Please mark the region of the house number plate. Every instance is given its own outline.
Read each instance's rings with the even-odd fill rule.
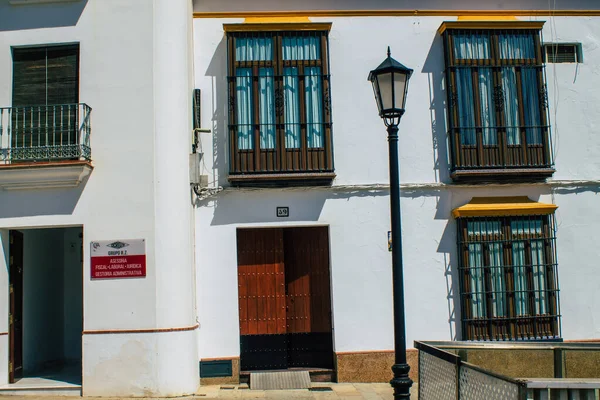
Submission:
[[[276,207],[277,217],[289,217],[289,207]]]

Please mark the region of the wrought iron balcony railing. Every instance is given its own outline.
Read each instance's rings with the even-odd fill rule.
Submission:
[[[472,177],[490,175],[537,175],[541,178],[551,176],[554,171],[554,166],[551,148],[550,130],[549,126],[521,126],[517,127],[484,127],[452,128],[450,132],[451,158],[451,176],[456,180]]]
[[[29,162],[47,162],[67,160],[84,160],[91,161],[90,137],[91,131],[90,117],[91,109],[86,103],[71,104],[12,107],[0,108],[0,165],[5,164]]]

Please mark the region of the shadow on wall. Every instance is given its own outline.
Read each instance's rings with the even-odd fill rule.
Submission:
[[[331,199],[343,199],[347,200],[358,197],[370,197],[389,196],[389,190],[343,190],[298,188],[291,190],[270,190],[266,189],[256,190],[243,189],[239,190],[231,189],[214,197],[195,202],[197,207],[204,207],[213,208],[213,218],[210,226],[255,223],[315,222],[319,221],[325,202]],[[277,207],[289,207],[289,217],[277,217]]]
[[[76,25],[89,0],[78,0],[61,3],[43,4],[25,4],[19,5],[8,0],[0,1],[0,31],[10,31],[32,29],[74,26]]]
[[[211,108],[213,112],[211,123],[213,146],[212,151],[213,173],[212,181],[216,181],[218,186],[222,186],[227,185],[227,177],[228,173],[227,164],[227,148],[229,141],[227,132],[228,104],[227,98],[228,94],[227,79],[226,75],[227,71],[227,54],[226,39],[224,36],[216,49],[206,72],[205,75],[211,77],[212,87],[211,99],[216,103],[211,104]],[[208,151],[205,151],[205,157],[209,156]]]
[[[435,181],[447,183],[451,181],[449,174],[449,153],[445,113],[446,111],[446,92],[444,89],[444,72],[445,68],[444,53],[442,37],[436,33],[423,67],[422,72],[428,75],[430,102],[430,118],[432,137],[432,142],[434,158],[433,163],[433,168],[435,172]]]
[[[53,189],[25,190],[11,191],[0,191],[0,218],[12,218],[36,216],[49,215],[68,215],[72,214],[79,200],[86,185],[88,177],[75,188]]]

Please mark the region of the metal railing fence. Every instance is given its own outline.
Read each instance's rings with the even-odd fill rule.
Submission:
[[[91,161],[90,137],[91,133],[91,107],[83,103],[76,104],[45,105],[37,106],[9,107],[0,107],[0,164],[6,164],[24,162],[35,162],[69,160],[84,160]]]

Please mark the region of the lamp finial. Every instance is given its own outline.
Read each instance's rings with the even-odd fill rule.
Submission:
[[[388,46],[387,51],[387,56],[390,57],[391,57],[391,53],[390,46]]]

